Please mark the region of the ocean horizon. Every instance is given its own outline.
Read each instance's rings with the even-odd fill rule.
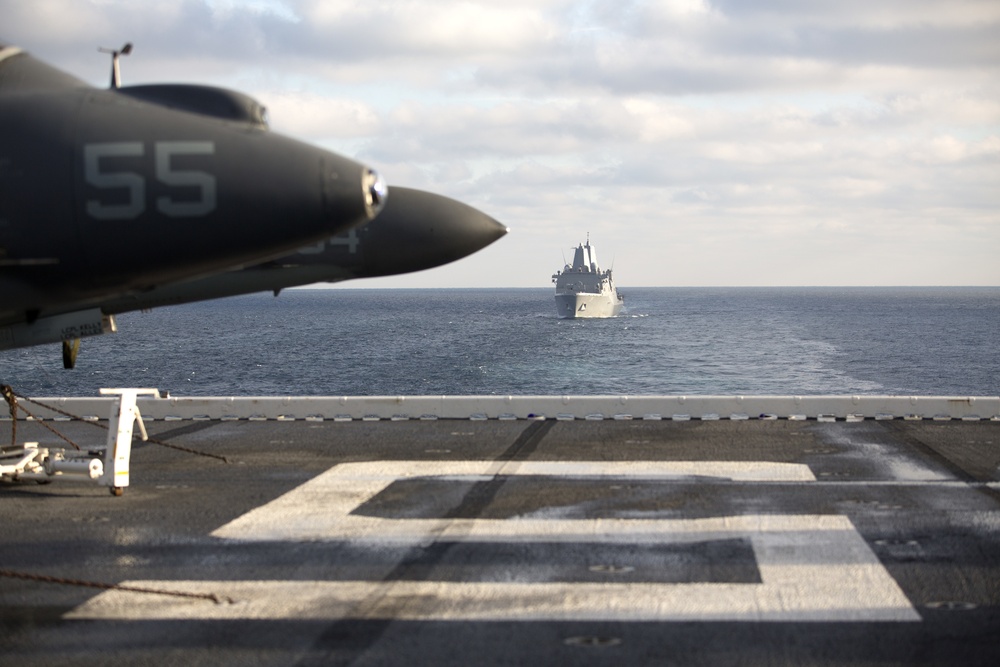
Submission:
[[[301,288],[167,307],[118,315],[118,334],[83,339],[76,369],[63,370],[58,344],[4,351],[0,357],[0,380],[27,396],[94,396],[101,387],[155,387],[181,396],[502,395],[807,395],[852,394],[990,396],[1000,395],[1000,287],[622,287],[626,308],[619,317],[597,320],[559,320],[551,288]]]

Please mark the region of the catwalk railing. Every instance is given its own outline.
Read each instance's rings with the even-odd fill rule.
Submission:
[[[688,420],[799,419],[859,421],[865,419],[1000,421],[1000,397],[831,395],[818,396],[477,396],[214,397],[140,397],[137,404],[145,420],[330,420],[487,419]],[[106,420],[113,397],[36,397],[24,403],[37,419],[68,419],[67,415]]]

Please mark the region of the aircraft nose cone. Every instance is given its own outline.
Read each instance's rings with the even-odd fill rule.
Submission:
[[[366,275],[382,275],[427,269],[451,262],[476,252],[508,233],[507,227],[474,207],[444,196],[418,190],[391,185],[383,211],[366,228],[372,242],[366,244]]]

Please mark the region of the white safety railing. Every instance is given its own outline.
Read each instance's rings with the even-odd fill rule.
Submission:
[[[369,396],[313,397],[137,397],[144,420],[366,420],[449,419],[672,420],[814,419],[819,421],[877,419],[1000,421],[1000,397],[830,395],[824,396]],[[64,414],[39,406],[44,404],[78,417],[105,418],[113,398],[36,398],[32,411],[39,419],[67,419]]]

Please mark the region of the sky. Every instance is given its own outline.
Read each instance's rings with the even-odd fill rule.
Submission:
[[[360,160],[378,170],[392,184],[429,190],[470,203],[510,227],[511,233],[485,250],[451,265],[410,275],[341,283],[345,287],[551,287],[551,276],[589,235],[603,268],[613,268],[617,286],[1000,285],[1000,3],[995,0],[510,0],[498,1],[359,0],[0,0],[0,42],[14,45],[97,86],[107,86],[110,59],[96,48],[136,45],[121,64],[125,84],[183,82],[223,86],[248,93],[268,107],[272,129]]]

